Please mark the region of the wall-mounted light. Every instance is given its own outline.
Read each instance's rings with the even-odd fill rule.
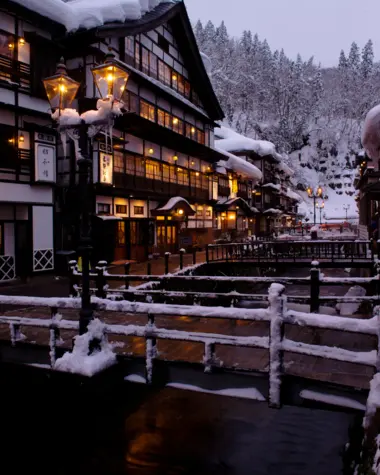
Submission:
[[[173,74],[172,77],[172,79],[174,82],[177,81],[177,75]]]
[[[183,209],[179,209],[178,212],[179,215],[183,215],[184,214],[184,210]]]
[[[210,171],[211,169],[210,165],[209,167],[208,165],[207,170]]]
[[[176,155],[173,156],[173,161],[178,161],[178,156]]]
[[[173,124],[176,124],[174,125],[178,124],[178,118],[174,117],[173,120]]]
[[[195,162],[193,161],[191,161],[191,165],[194,166],[195,164]]]
[[[14,138],[10,138],[9,140],[8,138],[8,143],[10,144],[14,144],[15,143],[15,139]]]
[[[191,133],[194,134],[196,130],[195,127],[192,127],[191,129]]]
[[[21,133],[19,136],[18,141],[19,139],[19,143],[23,143],[25,142],[25,138],[23,134]]]
[[[23,38],[19,38],[19,44],[20,46],[24,46],[25,44],[25,39]]]
[[[9,43],[8,45],[8,49],[11,50],[15,49],[14,48],[14,43]]]
[[[154,149],[153,148],[149,148],[148,153],[151,155],[155,154],[154,153]]]
[[[199,172],[196,172],[196,173],[197,178],[200,174]]]

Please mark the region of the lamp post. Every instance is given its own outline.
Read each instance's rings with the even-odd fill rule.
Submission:
[[[345,210],[346,214],[346,220],[348,223],[348,211],[350,208],[350,204],[346,204],[348,205],[344,205],[343,208]]]
[[[320,218],[320,224],[322,224],[322,212],[325,206],[325,204],[323,200],[321,203],[317,202],[316,205],[316,206],[319,210]]]
[[[98,110],[84,116],[74,115],[74,121],[64,121],[65,115],[72,115],[73,110],[68,111],[81,85],[69,77],[62,57],[57,67],[56,75],[43,80],[44,85],[51,108],[53,112],[52,116],[58,123],[58,131],[70,130],[78,139],[78,148],[77,161],[79,173],[80,207],[80,235],[78,253],[82,260],[82,280],[81,309],[79,315],[79,334],[86,333],[88,325],[93,318],[93,310],[91,306],[90,281],[90,261],[92,248],[91,241],[91,201],[90,196],[91,192],[92,160],[89,155],[89,126],[95,126],[98,131],[112,123],[116,113],[116,105],[120,114],[120,105],[123,105],[121,99],[125,89],[129,76],[128,72],[123,69],[115,59],[114,54],[110,53],[106,55],[105,63],[92,69],[93,77],[103,103],[109,106],[106,111],[98,106]]]
[[[318,188],[316,190],[310,187],[307,188],[308,196],[313,199],[314,211],[314,226],[316,223],[316,216],[317,198],[318,198],[322,196],[322,189],[319,185]]]

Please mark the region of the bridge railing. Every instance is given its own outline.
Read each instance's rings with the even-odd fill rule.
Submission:
[[[92,297],[92,305],[97,311],[108,312],[119,312],[131,315],[140,315],[148,320],[145,325],[103,324],[103,335],[133,336],[145,339],[146,382],[151,385],[155,380],[155,362],[158,358],[157,347],[157,340],[165,340],[200,343],[204,344],[204,353],[203,364],[205,373],[210,373],[217,369],[234,369],[218,360],[216,353],[216,347],[260,348],[269,351],[269,381],[268,402],[273,407],[280,407],[281,403],[282,380],[285,374],[284,361],[284,353],[287,352],[336,361],[342,361],[371,367],[380,372],[380,318],[377,311],[372,318],[366,320],[298,312],[287,309],[284,287],[280,284],[274,284],[269,288],[268,307],[264,309],[246,309],[150,304],[124,301],[120,302]],[[9,296],[0,296],[0,304],[33,307],[51,307],[51,319],[18,317],[14,316],[0,316],[0,324],[9,324],[12,346],[25,345],[21,329],[33,327],[50,329],[49,343],[50,365],[54,370],[57,360],[57,342],[60,338],[60,330],[78,331],[78,321],[59,319],[58,309],[79,309],[81,304],[80,299],[68,298],[36,298]],[[268,336],[242,336],[158,328],[155,322],[157,317],[175,317],[184,316],[191,318],[236,320],[259,322],[265,322],[269,324]],[[335,330],[377,337],[377,349],[370,351],[356,351],[295,341],[285,337],[285,325],[308,327]],[[249,368],[250,372],[258,368]]]
[[[206,249],[206,259],[208,263],[213,262],[217,262],[240,261],[249,260],[277,262],[285,259],[296,261],[302,259],[325,259],[332,262],[343,261],[352,262],[356,260],[365,261],[374,259],[372,241],[359,240],[353,241],[354,240],[335,241],[331,240],[309,241],[288,241],[284,240],[267,242],[253,241],[249,243],[237,243],[208,245]]]
[[[296,285],[309,287],[310,291],[309,295],[287,295],[288,301],[294,303],[309,304],[311,312],[319,312],[321,305],[335,303],[367,303],[373,306],[380,304],[380,273],[372,277],[339,277],[335,278],[325,277],[318,267],[318,262],[314,260],[309,277],[245,277],[189,275],[177,274],[156,276],[146,275],[108,274],[104,265],[100,262],[96,268],[97,272],[89,274],[92,282],[90,290],[96,296],[102,298],[112,297],[119,300],[140,301],[147,301],[180,305],[187,304],[194,304],[208,306],[220,305],[225,306],[239,306],[241,302],[252,301],[257,302],[266,301],[268,295],[255,292],[248,293],[246,289],[257,286],[270,285],[274,283],[280,283],[286,286]],[[351,296],[321,296],[323,287],[342,286],[363,286],[366,290],[368,295],[359,297]],[[80,282],[82,275],[77,269],[76,262],[72,260],[70,295],[77,297],[81,291]],[[116,288],[110,288],[110,282],[118,282],[122,284]],[[135,288],[129,286],[134,282],[146,284]]]

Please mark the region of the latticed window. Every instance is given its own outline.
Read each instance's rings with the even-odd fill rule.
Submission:
[[[135,157],[132,155],[126,155],[126,173],[132,175],[136,174],[135,173]]]
[[[142,100],[140,102],[140,116],[153,122],[155,122],[155,107],[152,105]]]
[[[114,151],[114,169],[115,173],[124,173],[124,157],[123,153]]]
[[[147,160],[146,163],[146,177],[152,179],[161,180],[160,164],[157,162],[149,160]]]

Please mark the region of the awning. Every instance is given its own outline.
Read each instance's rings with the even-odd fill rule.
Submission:
[[[276,216],[279,217],[283,215],[283,211],[274,208],[270,208],[270,209],[265,210],[263,214],[267,216],[272,216],[272,217]]]
[[[96,217],[104,221],[121,221],[122,219],[122,218],[117,216],[111,215],[96,215]]]
[[[221,200],[217,202],[215,207],[217,211],[226,211],[232,208],[236,209],[236,208],[240,209],[248,216],[252,216],[255,214],[260,214],[256,207],[251,207],[243,198],[237,197],[238,198],[233,198],[223,201]]]
[[[180,218],[186,216],[193,216],[197,213],[193,209],[190,204],[185,198],[179,197],[172,197],[163,205],[156,209],[151,211],[151,215],[155,217],[158,216],[177,216]]]

